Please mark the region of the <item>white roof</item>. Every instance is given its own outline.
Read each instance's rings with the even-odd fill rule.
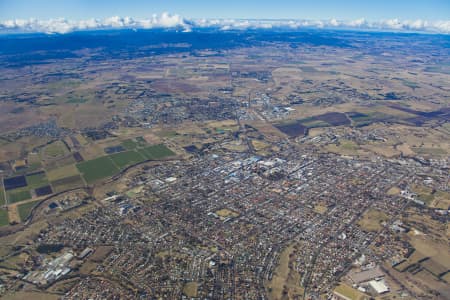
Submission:
[[[369,282],[369,284],[378,294],[382,294],[388,292],[389,292],[389,287],[385,284],[384,280],[378,280],[380,281],[373,280]]]

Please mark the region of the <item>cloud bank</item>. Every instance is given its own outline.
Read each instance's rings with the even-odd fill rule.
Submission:
[[[318,28],[341,29],[375,30],[405,32],[422,32],[431,33],[450,34],[450,20],[442,21],[408,20],[393,19],[370,22],[364,19],[360,19],[349,21],[345,21],[333,19],[327,20],[269,20],[215,19],[186,19],[176,14],[163,13],[160,15],[154,15],[150,18],[137,20],[130,17],[119,17],[117,16],[104,19],[93,19],[76,21],[64,19],[39,20],[35,19],[24,20],[20,19],[3,21],[0,21],[0,33],[17,32],[31,33],[35,32],[52,34],[55,33],[63,34],[75,31],[90,30],[113,29],[152,29],[161,28],[174,29],[187,32],[201,28],[211,28],[225,31],[230,30],[265,29],[285,29]]]

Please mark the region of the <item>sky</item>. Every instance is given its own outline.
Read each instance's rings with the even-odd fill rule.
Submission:
[[[260,0],[126,0],[119,1],[115,0],[0,0],[0,20],[27,19],[33,18],[38,19],[64,18],[74,20],[80,20],[92,18],[105,18],[113,16],[128,16],[134,18],[147,18],[155,14],[166,12],[193,19],[206,18],[265,19],[298,19],[321,20],[329,19],[350,20],[363,18],[368,21],[376,21],[388,19],[413,20],[421,19],[430,21],[443,20],[450,20],[450,0],[307,0],[276,0],[272,1]]]

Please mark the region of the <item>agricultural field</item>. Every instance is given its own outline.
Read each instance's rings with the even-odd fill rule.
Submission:
[[[56,141],[43,148],[42,152],[43,158],[48,159],[50,159],[62,156],[67,153],[68,153],[68,150],[65,144],[61,141]]]
[[[308,128],[298,121],[294,122],[281,124],[275,124],[274,126],[282,132],[290,137],[296,137],[304,135],[308,132]]]
[[[48,185],[48,180],[46,175],[44,171],[40,171],[42,172],[38,172],[26,175],[26,180],[29,188],[36,188]]]
[[[70,165],[67,165],[62,167],[50,170],[47,173],[48,179],[51,181],[55,181],[60,179],[77,175],[79,175],[79,172],[74,163]]]
[[[147,143],[143,137],[136,137],[138,138],[124,140],[121,144],[125,149],[129,150],[133,150],[137,148],[144,147],[148,144]]]
[[[115,153],[117,154],[112,154],[108,157],[113,161],[115,165],[121,169],[130,165],[145,161],[145,158],[139,153],[135,151],[125,151],[127,152]]]
[[[29,190],[25,190],[21,189],[20,190],[10,191],[7,192],[7,196],[8,202],[9,204],[19,202],[30,199],[31,198],[31,194]]]
[[[117,167],[108,156],[104,156],[91,160],[79,163],[76,166],[81,174],[88,184],[92,183],[96,181],[113,175],[118,173],[119,169]]]
[[[77,175],[72,175],[67,177],[61,178],[51,182],[51,184],[55,192],[62,192],[62,191],[71,189],[76,188],[83,187],[85,184],[83,180],[79,174],[75,174]]]
[[[2,185],[0,183],[0,206],[4,205],[6,202],[4,190]]]
[[[26,203],[18,205],[17,207],[20,218],[23,223],[26,219],[27,219],[31,212],[33,208],[39,201],[31,201]]]
[[[3,226],[5,226],[9,224],[9,222],[8,211],[2,208],[0,208],[0,227]]]
[[[150,159],[154,160],[161,159],[166,157],[175,155],[175,153],[164,145],[163,144],[159,144],[159,145],[150,146],[139,150],[138,152],[142,154],[146,159]]]

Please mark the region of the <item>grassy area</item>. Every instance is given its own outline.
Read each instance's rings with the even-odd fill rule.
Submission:
[[[84,136],[80,134],[76,134],[78,135],[75,135],[75,139],[78,140],[79,143],[83,146],[87,144],[88,142]]]
[[[69,98],[66,102],[66,103],[75,104],[79,104],[87,102],[87,99],[86,99],[82,97],[73,97]]]
[[[129,150],[133,150],[141,146],[141,144],[131,139],[128,139],[124,141],[120,144],[126,149]]]
[[[431,188],[425,186],[421,186],[415,185],[412,187],[412,191],[416,193],[419,199],[420,200],[426,203],[426,205],[430,205],[433,202],[434,198],[433,192]]]
[[[32,175],[27,175],[26,178],[27,183],[30,189],[43,186],[48,185],[48,181],[45,173],[43,172],[41,173],[40,173]]]
[[[358,145],[354,142],[349,140],[341,140],[340,143],[340,145],[343,149],[351,151],[355,151],[359,149]]]
[[[189,282],[185,284],[183,288],[183,292],[186,296],[190,298],[194,298],[197,297],[198,289],[198,283],[194,282]]]
[[[220,217],[224,218],[231,217],[235,217],[239,216],[239,214],[231,210],[224,208],[225,209],[221,209],[217,211],[216,210],[216,214]]]
[[[135,151],[127,151],[125,152],[124,152],[113,154],[109,156],[114,163],[121,169],[127,166],[144,161],[145,159],[142,155]]]
[[[31,198],[31,195],[29,190],[20,190],[18,191],[13,191],[7,192],[8,203],[14,203],[26,200]]]
[[[304,292],[303,288],[300,285],[301,278],[299,273],[293,269],[289,268],[290,257],[294,254],[295,250],[294,245],[290,245],[281,252],[279,258],[278,262],[273,274],[272,280],[265,283],[268,293],[268,300],[283,299],[298,299],[295,297],[302,297]],[[286,297],[283,297],[284,291],[288,291]]]
[[[65,154],[65,152],[67,149],[63,142],[59,141],[57,141],[55,142],[50,144],[43,149],[44,155],[51,158],[61,156]]]
[[[139,154],[140,152],[145,158],[150,159],[159,159],[174,155],[175,155],[175,153],[162,144],[151,146],[139,150]]]
[[[19,205],[18,206],[18,210],[20,218],[22,222],[26,220],[30,214],[33,207],[40,201],[33,201]]]
[[[179,134],[175,131],[161,131],[158,135],[161,137],[173,138],[174,137],[178,135]]]
[[[340,284],[340,285],[336,287],[335,292],[345,297],[350,299],[355,300],[369,299],[370,298],[366,296],[357,290],[345,284]]]
[[[9,224],[9,222],[8,211],[4,209],[0,209],[0,227],[3,226],[5,226]]]
[[[388,220],[388,216],[383,212],[379,210],[375,209],[371,209],[365,213],[362,218],[358,223],[364,230],[369,231],[375,232],[380,230],[383,228],[382,227],[381,223]]]
[[[78,169],[86,181],[88,183],[92,183],[97,180],[111,176],[119,172],[119,170],[113,163],[109,156],[100,157],[92,160],[82,162],[76,165]]]
[[[0,206],[4,205],[6,203],[4,191],[3,186],[0,182]]]

